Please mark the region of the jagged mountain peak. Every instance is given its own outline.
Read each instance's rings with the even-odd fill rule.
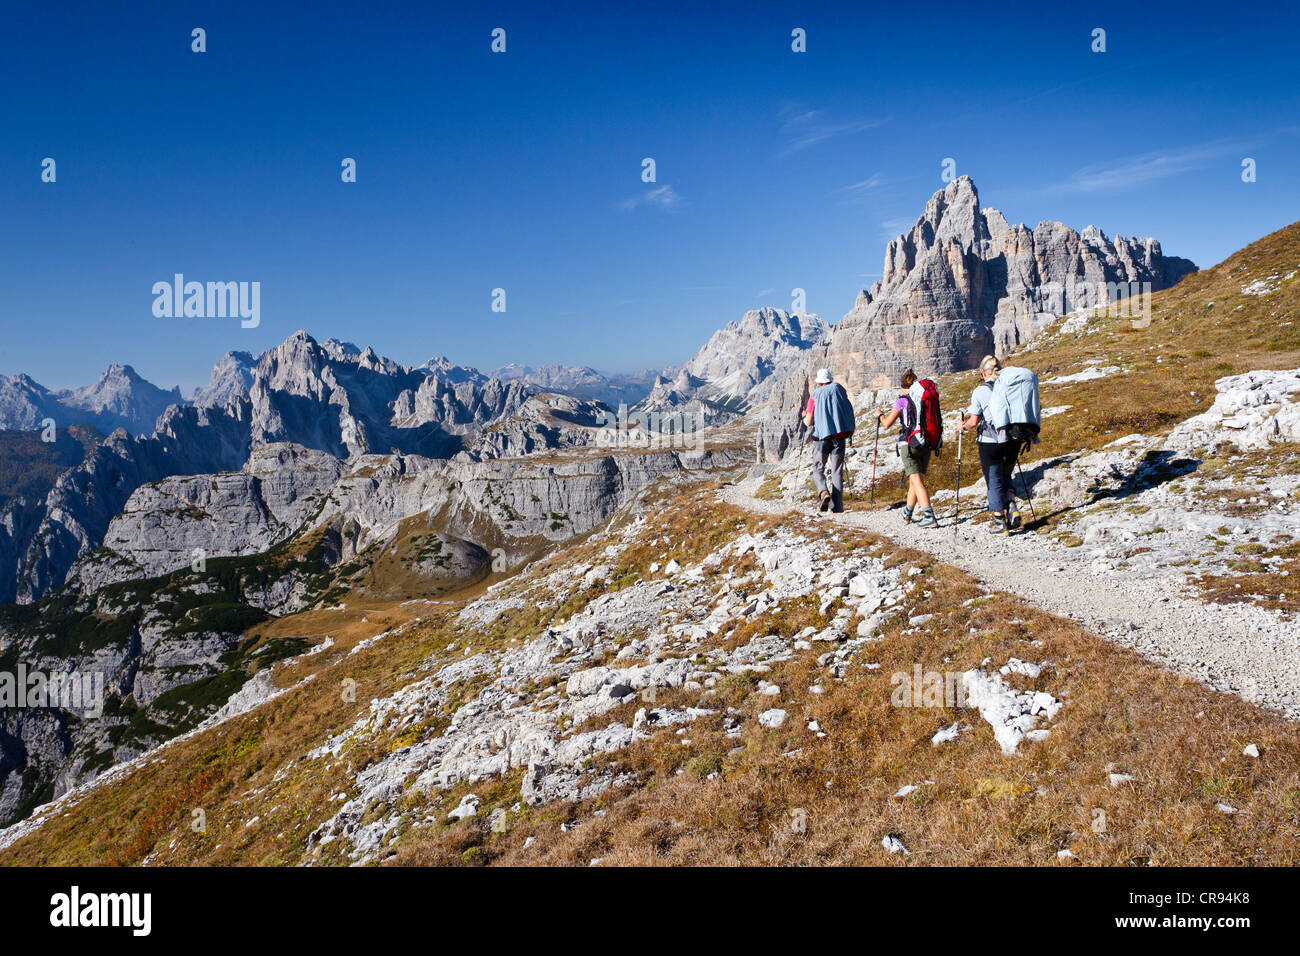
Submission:
[[[831,327],[818,316],[766,306],[750,310],[715,332],[697,354],[682,367],[665,369],[652,380],[650,394],[636,407],[641,411],[691,416],[696,427],[717,424],[744,413],[767,398],[773,385],[798,365],[808,350],[822,341]]]
[[[65,420],[69,423],[93,424],[106,434],[121,427],[133,434],[147,434],[151,432],[157,419],[169,405],[184,402],[178,387],[167,391],[146,380],[130,365],[114,363],[108,365],[93,384],[54,393],[58,401],[65,410]]]
[[[418,371],[437,376],[454,383],[469,382],[481,382],[487,380],[488,376],[471,367],[457,365],[445,356],[435,356],[417,368]]]
[[[362,355],[362,348],[351,342],[338,340],[332,337],[324,340],[320,345],[331,357],[342,358]],[[307,335],[303,331],[302,335]]]
[[[166,391],[150,383],[137,372],[130,364],[109,363],[94,384],[73,389],[60,390],[59,395],[86,395],[110,389],[144,386],[161,391]],[[179,388],[173,388],[170,393],[179,395]]]
[[[208,385],[195,389],[189,401],[198,406],[222,406],[233,399],[247,395],[252,383],[252,371],[259,360],[247,351],[231,351],[222,356],[214,365]]]

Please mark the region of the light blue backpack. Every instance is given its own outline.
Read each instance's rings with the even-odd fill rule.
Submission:
[[[995,428],[1005,428],[1008,440],[1021,443],[1037,443],[1042,418],[1038,376],[1031,370],[1019,367],[1008,367],[1001,370],[994,384],[988,410],[989,423]]]

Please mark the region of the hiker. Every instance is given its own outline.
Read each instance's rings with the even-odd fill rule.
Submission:
[[[917,524],[922,527],[931,527],[937,524],[924,478],[929,463],[931,451],[938,447],[941,440],[933,435],[926,436],[925,422],[930,417],[925,408],[925,395],[928,390],[931,396],[932,415],[938,417],[937,391],[931,381],[919,382],[912,368],[901,375],[899,384],[903,393],[889,410],[878,414],[878,420],[882,428],[889,429],[896,422],[901,422],[897,448],[908,484],[907,501],[902,514],[905,523],[911,523],[915,507],[919,506],[923,510]]]
[[[854,412],[844,387],[834,380],[828,368],[820,368],[814,381],[817,386],[809,397],[802,416],[805,425],[812,427],[815,444],[812,466],[812,473],[818,496],[818,507],[821,512],[843,513],[843,469],[847,442],[855,430]]]
[[[1008,366],[999,371],[994,381],[986,409],[989,423],[993,428],[1005,430],[1008,448],[1005,454],[1008,482],[1021,454],[1038,440],[1042,416],[1037,373],[1025,368]],[[1027,483],[1025,483],[1025,491],[1032,513],[1033,507]],[[1020,477],[1024,483],[1023,470]]]
[[[964,432],[976,428],[980,462],[987,490],[987,509],[992,515],[989,531],[993,533],[1005,533],[1019,524],[1012,484],[1013,470],[1018,449],[1008,439],[1005,428],[996,428],[989,422],[989,405],[992,399],[996,380],[1002,369],[1000,361],[994,355],[986,355],[978,366],[983,381],[972,392],[969,406],[963,417],[961,426]]]

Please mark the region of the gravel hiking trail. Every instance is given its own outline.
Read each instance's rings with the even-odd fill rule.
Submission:
[[[868,510],[861,504],[840,514],[819,514],[810,498],[801,508],[787,500],[765,500],[754,497],[762,478],[755,476],[721,489],[720,499],[746,510],[770,514],[801,513],[829,528],[841,524],[884,536],[900,545],[923,551],[970,574],[990,588],[1018,595],[1042,609],[1073,620],[1097,635],[1133,650],[1175,672],[1300,720],[1300,626],[1256,606],[1207,603],[1180,596],[1176,574],[1142,577],[1116,571],[1097,573],[1081,550],[1056,547],[1029,530],[1007,535],[991,535],[984,524],[971,523],[979,506],[964,507],[954,526],[952,504],[935,505],[941,524],[933,529],[904,524],[899,508]]]

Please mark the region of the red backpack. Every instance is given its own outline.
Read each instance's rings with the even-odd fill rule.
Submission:
[[[913,451],[926,450],[935,450],[941,447],[943,438],[942,419],[937,385],[931,380],[925,379],[917,383],[921,390],[921,400],[919,410],[914,405],[910,430],[908,434],[908,445]]]

